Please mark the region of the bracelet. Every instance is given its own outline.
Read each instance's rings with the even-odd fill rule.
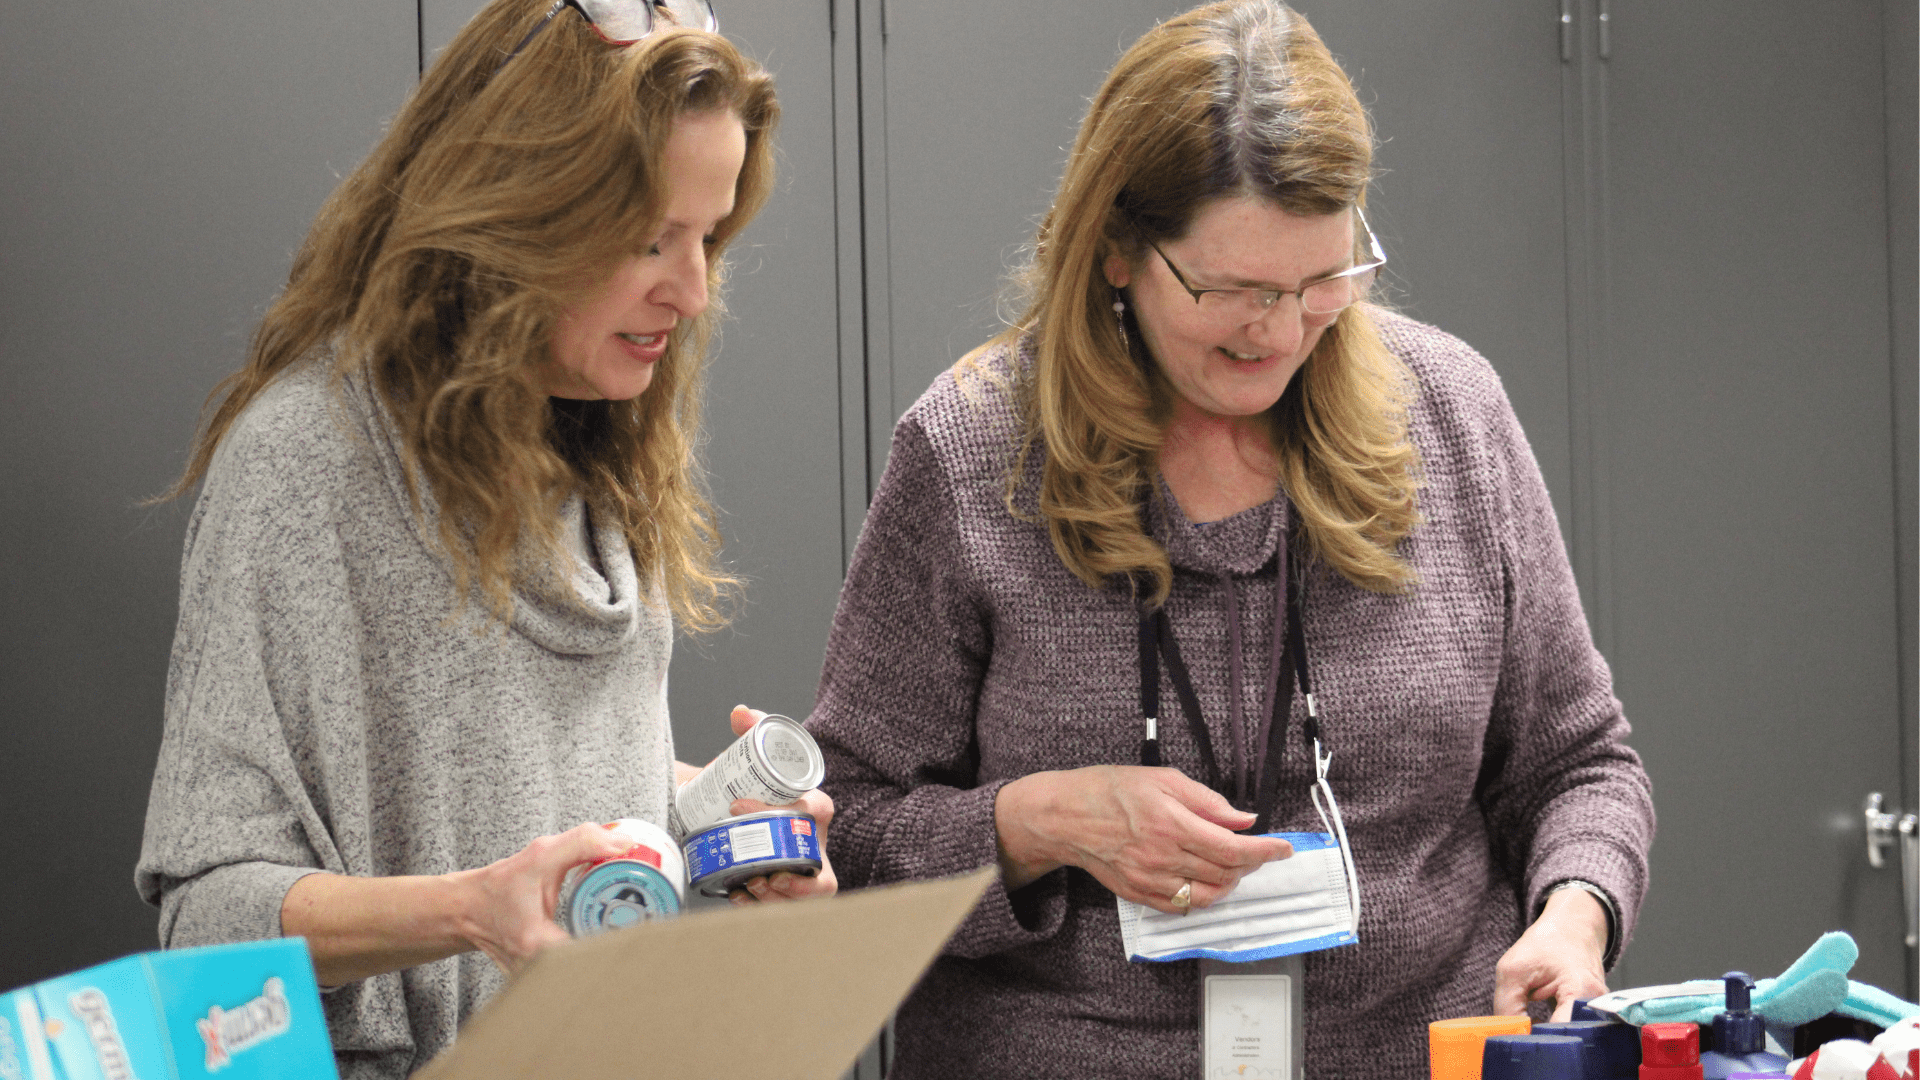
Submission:
[[[1620,919],[1617,907],[1611,896],[1599,886],[1586,880],[1570,878],[1557,882],[1544,891],[1534,914],[1536,920],[1548,900],[1554,893],[1569,889],[1578,889],[1595,897],[1602,907],[1606,917],[1607,929],[1607,941],[1603,957],[1603,968],[1610,970],[1617,958]]]

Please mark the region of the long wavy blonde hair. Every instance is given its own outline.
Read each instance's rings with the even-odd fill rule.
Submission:
[[[1008,484],[1009,509],[1037,445],[1044,445],[1038,504],[1060,559],[1080,578],[1096,588],[1118,576],[1151,579],[1150,604],[1164,602],[1173,576],[1165,550],[1144,532],[1138,509],[1149,498],[1174,390],[1132,333],[1123,335],[1101,266],[1114,253],[1139,266],[1149,242],[1179,239],[1209,200],[1254,195],[1297,215],[1326,215],[1362,205],[1371,170],[1372,130],[1347,78],[1305,19],[1275,0],[1228,0],[1190,11],[1153,29],[1132,46],[1110,73],[1083,122],[1052,208],[1038,230],[1033,261],[1022,274],[1029,307],[996,342],[1011,345],[1030,335],[1036,361],[1017,379],[1028,431]],[[1387,593],[1408,587],[1414,576],[1396,549],[1417,522],[1418,457],[1406,434],[1412,376],[1381,342],[1367,304],[1356,304],[1338,316],[1269,414],[1283,487],[1299,513],[1312,553],[1358,586]],[[960,362],[960,375],[981,372],[978,352]]]
[[[238,416],[278,375],[332,347],[336,376],[359,375],[377,392],[397,426],[417,512],[422,481],[439,504],[438,534],[463,598],[477,590],[498,615],[510,610],[512,587],[530,578],[525,544],[546,555],[532,566],[559,566],[558,507],[581,490],[596,513],[623,523],[643,581],[659,580],[681,625],[703,630],[723,623],[721,601],[738,583],[718,568],[718,533],[695,452],[708,344],[719,316],[724,246],[763,205],[774,178],[770,138],[778,113],[770,76],[718,35],[666,28],[629,47],[609,46],[584,20],[566,12],[501,66],[547,7],[547,0],[493,0],[446,48],[369,158],[342,183],[322,208],[292,266],[289,280],[253,337],[245,364],[211,394],[188,467],[167,498],[192,490]],[[709,265],[710,308],[675,329],[647,391],[631,401],[593,402],[557,425],[542,378],[557,320],[648,240],[664,209],[664,147],[678,116],[722,109],[742,120],[748,144],[733,211],[714,229]]]

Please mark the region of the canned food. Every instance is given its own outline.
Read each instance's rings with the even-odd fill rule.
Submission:
[[[708,897],[722,897],[751,878],[785,872],[812,877],[823,867],[816,821],[810,816],[796,810],[773,810],[723,819],[688,839],[684,846],[692,887]]]
[[[701,772],[677,790],[668,824],[675,837],[684,840],[729,816],[733,801],[744,798],[772,805],[790,804],[821,783],[825,771],[824,758],[817,744],[800,724],[783,715],[766,715]]]
[[[662,828],[639,819],[622,819],[605,826],[633,842],[633,846],[618,855],[577,864],[564,875],[556,909],[556,920],[573,937],[584,937],[649,921],[673,917],[682,910],[687,876],[683,853]]]

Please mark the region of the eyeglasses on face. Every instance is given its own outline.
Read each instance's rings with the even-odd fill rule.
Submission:
[[[710,0],[556,0],[541,19],[501,62],[495,73],[514,58],[566,8],[570,7],[579,12],[600,37],[612,45],[628,45],[645,38],[657,27],[657,8],[665,12],[670,24],[714,32],[718,29],[717,16]]]
[[[1353,210],[1363,236],[1368,259],[1340,272],[1306,283],[1294,290],[1238,288],[1196,288],[1156,244],[1146,241],[1204,313],[1210,317],[1250,322],[1260,317],[1286,295],[1296,295],[1305,314],[1322,316],[1336,314],[1367,295],[1380,267],[1387,263],[1386,256],[1359,207],[1355,206]]]

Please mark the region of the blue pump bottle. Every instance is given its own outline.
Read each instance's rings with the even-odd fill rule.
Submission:
[[[1743,972],[1729,972],[1724,977],[1726,1010],[1714,1018],[1712,1026],[1712,1050],[1700,1055],[1704,1080],[1723,1080],[1735,1073],[1782,1073],[1787,1062],[1783,1056],[1765,1052],[1766,1031],[1763,1017],[1751,1011],[1751,995],[1754,985],[1753,980]]]

